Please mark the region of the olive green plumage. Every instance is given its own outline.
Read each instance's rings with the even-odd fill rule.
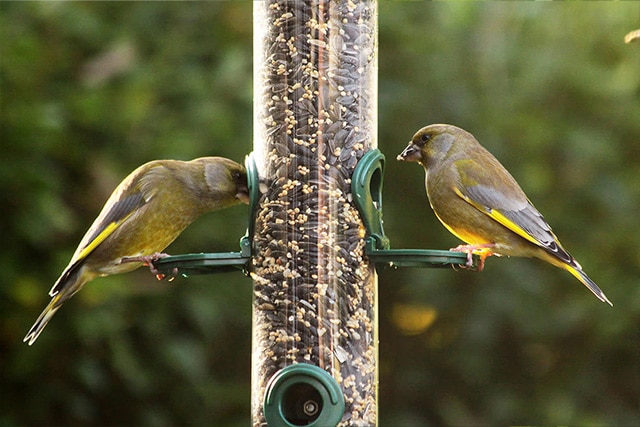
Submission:
[[[218,157],[203,157],[191,161],[161,160],[152,161],[139,167],[123,180],[109,198],[98,216],[81,241],[70,262],[50,291],[51,301],[38,318],[24,339],[29,345],[33,344],[56,311],[87,283],[97,277],[128,272],[141,266],[144,262],[123,262],[123,258],[152,257],[162,251],[177,238],[180,233],[197,218],[204,213],[232,206],[242,202],[248,203],[248,194],[246,172],[243,166],[229,159]]]
[[[426,172],[426,190],[433,211],[449,231],[468,244],[451,249],[480,255],[480,270],[486,257],[492,255],[535,257],[568,271],[592,291],[597,298],[612,305],[602,291],[584,272],[576,260],[564,249],[546,221],[529,200],[516,181],[494,156],[478,143],[474,136],[464,130],[454,126],[442,124],[435,124],[420,129],[402,153],[398,156],[398,160],[416,162],[422,165]]]

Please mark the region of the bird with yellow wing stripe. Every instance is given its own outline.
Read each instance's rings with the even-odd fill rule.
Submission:
[[[485,258],[492,255],[535,257],[568,271],[579,280],[601,301],[612,304],[596,284],[586,275],[577,261],[564,249],[546,221],[529,200],[516,181],[494,156],[478,143],[473,135],[458,127],[444,124],[434,124],[420,129],[397,159],[403,161],[417,162],[423,166],[426,172],[426,188],[431,207],[438,218],[452,234],[467,243],[451,250],[468,253],[468,266],[472,266],[472,253],[480,256],[478,270],[482,270]]]
[[[160,252],[173,242],[184,229],[202,214],[248,201],[247,176],[243,166],[231,160],[220,157],[203,157],[191,161],[157,160],[142,165],[125,178],[114,191],[98,216],[81,241],[70,262],[49,293],[52,299],[24,338],[29,345],[33,344],[56,311],[88,282],[98,277],[128,272],[146,264],[154,271],[153,262],[166,255]]]

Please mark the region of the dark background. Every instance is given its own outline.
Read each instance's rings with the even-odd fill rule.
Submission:
[[[601,303],[570,274],[532,259],[489,259],[484,272],[415,269],[391,270],[380,274],[380,423],[388,426],[541,424],[631,426],[640,422],[640,43],[624,45],[624,34],[640,27],[640,3],[429,3],[384,1],[379,6],[379,147],[388,157],[384,188],[385,228],[394,248],[450,248],[460,243],[439,224],[427,205],[421,167],[394,161],[418,127],[437,122],[452,123],[471,131],[511,171],[563,242],[616,306]],[[94,281],[64,306],[32,348],[21,340],[49,299],[47,293],[115,185],[138,165],[156,158],[189,159],[205,155],[221,155],[240,161],[252,150],[252,6],[251,2],[157,3],[1,2],[0,7],[0,192],[2,247],[0,254],[0,425],[247,426],[250,417],[251,281],[237,272],[158,283],[146,270]],[[201,217],[168,249],[169,253],[235,251],[247,225],[246,206]]]

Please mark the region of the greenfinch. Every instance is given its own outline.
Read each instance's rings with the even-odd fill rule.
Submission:
[[[243,166],[229,159],[218,157],[204,157],[189,161],[167,160],[152,161],[139,167],[123,180],[110,196],[99,215],[82,239],[71,260],[48,294],[53,298],[24,338],[29,345],[33,344],[57,310],[87,283],[98,277],[128,272],[146,264],[157,274],[153,266],[153,261],[168,255],[159,253],[173,242],[184,229],[202,214],[249,201],[246,172]]]
[[[458,127],[444,124],[433,124],[419,130],[396,160],[416,162],[423,166],[426,172],[426,190],[430,204],[437,217],[450,232],[468,244],[455,247],[453,251],[466,252],[468,257],[467,266],[472,267],[472,254],[479,254],[478,270],[482,270],[485,258],[491,255],[534,257],[568,271],[582,283],[601,301],[613,305],[596,284],[589,278],[580,265],[562,246],[549,225],[529,200],[516,181],[491,153],[481,146],[473,135]]]

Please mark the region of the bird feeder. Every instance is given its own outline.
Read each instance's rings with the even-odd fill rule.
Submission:
[[[353,200],[351,181],[356,166],[365,153],[377,147],[377,13],[375,1],[268,1],[254,2],[254,156],[263,192],[256,211],[251,272],[254,284],[253,329],[252,417],[254,426],[264,425],[269,402],[265,400],[271,380],[297,365],[312,365],[327,373],[344,398],[344,410],[337,421],[342,425],[375,425],[377,420],[377,279],[374,265],[365,256],[366,229]],[[285,421],[292,425],[320,425],[313,414]],[[305,415],[305,407],[290,412]],[[330,402],[315,402],[323,408]],[[279,406],[288,408],[292,401]]]

